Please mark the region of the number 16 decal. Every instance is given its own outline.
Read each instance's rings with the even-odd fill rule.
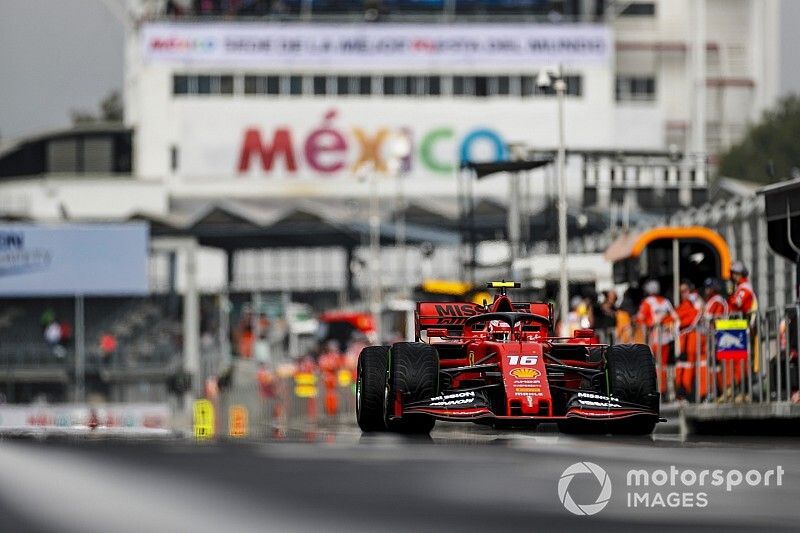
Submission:
[[[528,356],[508,355],[509,364],[513,366],[518,365],[531,366],[536,365],[538,360],[538,356]]]

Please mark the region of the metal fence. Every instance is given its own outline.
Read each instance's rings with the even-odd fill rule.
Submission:
[[[355,424],[355,397],[352,370],[341,368],[334,372],[312,371],[294,371],[289,375],[278,373],[260,376],[256,379],[238,383],[222,391],[213,402],[218,415],[216,419],[216,432],[218,436],[231,438],[272,439],[306,434],[311,435],[330,426],[346,423]]]
[[[649,344],[654,355],[658,385],[664,402],[683,400],[696,403],[800,403],[800,366],[798,360],[800,302],[792,305],[766,308],[750,318],[730,317],[701,320],[693,327],[681,330],[661,327],[647,328],[632,325],[625,330],[601,330],[597,332],[601,341],[609,344],[634,342]],[[739,330],[722,329],[726,324],[737,320],[742,323]]]

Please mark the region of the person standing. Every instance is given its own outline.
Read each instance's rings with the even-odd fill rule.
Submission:
[[[102,335],[99,342],[103,363],[106,367],[116,363],[115,356],[118,346],[116,338],[110,331],[106,331]]]
[[[749,319],[753,318],[758,308],[756,295],[748,277],[750,273],[741,261],[734,261],[730,270],[732,279],[735,285],[734,291],[731,295],[728,300],[729,309],[731,314],[739,313],[744,317]]]
[[[61,346],[62,332],[60,323],[54,319],[44,328],[44,339],[47,344],[54,355],[60,359],[64,357],[65,353],[63,347]]]
[[[730,270],[732,279],[735,285],[734,291],[728,299],[729,311],[730,315],[738,315],[747,320],[749,324],[750,352],[753,372],[759,372],[759,359],[755,340],[757,331],[757,313],[758,309],[757,298],[749,278],[749,271],[742,262],[737,260],[732,263]],[[744,361],[737,361],[734,366],[734,381],[737,386],[742,382],[744,370]]]
[[[704,305],[703,318],[707,323],[713,319],[726,317],[729,313],[729,307],[728,302],[724,295],[724,286],[721,280],[714,278],[707,278],[704,282],[704,295],[706,300]]]
[[[708,393],[709,377],[708,371],[709,357],[715,357],[713,353],[709,354],[709,338],[714,336],[714,320],[727,318],[729,311],[729,307],[723,282],[717,278],[708,278],[703,282],[705,301],[701,325],[702,331],[702,357],[700,365],[700,388],[701,396],[705,397]],[[722,387],[719,370],[710,378],[716,380],[718,386]]]
[[[676,309],[680,326],[680,353],[676,366],[675,383],[677,399],[690,399],[694,397],[693,393],[695,377],[695,367],[698,350],[698,325],[701,320],[704,307],[704,303],[691,280],[682,280],[679,289],[681,301]]]
[[[674,363],[676,331],[679,323],[679,318],[672,304],[667,298],[660,294],[661,290],[660,283],[656,280],[649,280],[643,286],[645,297],[641,303],[636,318],[637,324],[646,327],[650,332],[650,344],[652,352],[660,363],[659,382],[659,387],[662,394],[667,392],[667,367]]]
[[[593,320],[592,327],[599,334],[602,339],[608,340],[612,340],[617,326],[617,312],[618,314],[617,303],[618,297],[616,291],[609,289],[603,293],[603,302],[593,306],[592,315]]]

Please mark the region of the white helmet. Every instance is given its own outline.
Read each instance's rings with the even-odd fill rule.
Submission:
[[[644,284],[643,289],[646,295],[650,296],[659,294],[661,291],[659,280],[651,279]]]
[[[749,271],[741,261],[737,260],[732,263],[730,268],[730,272],[742,275],[746,277],[749,275]]]

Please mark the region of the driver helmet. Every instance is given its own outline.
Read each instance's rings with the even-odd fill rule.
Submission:
[[[491,320],[489,324],[489,330],[494,340],[505,341],[510,339],[511,328],[505,321],[499,320]]]

